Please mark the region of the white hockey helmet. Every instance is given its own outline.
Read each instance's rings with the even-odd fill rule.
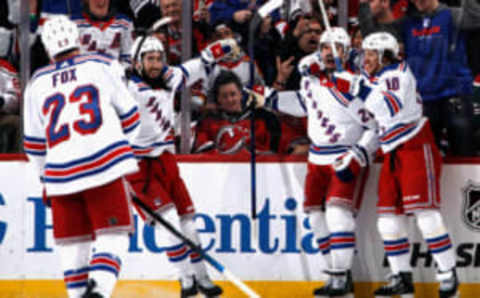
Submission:
[[[151,36],[145,37],[139,36],[141,37],[137,37],[131,49],[131,55],[132,61],[135,62],[141,63],[143,54],[154,51],[160,51],[162,54],[162,58],[164,62],[166,61],[165,52],[162,42],[158,38]],[[136,61],[133,61],[135,59],[136,57]],[[142,44],[143,38],[144,40]],[[139,48],[141,44],[141,48]]]
[[[391,33],[385,32],[376,32],[366,36],[362,43],[362,50],[373,50],[377,51],[379,59],[379,63],[382,64],[382,60],[385,52],[390,51],[394,58],[398,59],[399,51],[399,45],[395,37]]]
[[[340,27],[331,27],[330,30],[325,30],[320,37],[320,45],[326,44],[330,45],[332,41],[335,43],[339,43],[343,45],[344,49],[344,53],[347,54],[349,50],[351,43],[351,39],[350,37],[344,28]]]
[[[80,46],[78,29],[76,24],[65,16],[61,15],[62,16],[55,16],[47,20],[43,26],[43,29],[41,35],[41,39],[50,57],[53,58],[59,54],[66,51],[81,47]]]

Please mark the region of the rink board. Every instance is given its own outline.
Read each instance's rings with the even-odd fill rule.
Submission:
[[[244,160],[201,160],[183,157],[180,166],[182,175],[193,198],[197,212],[195,220],[205,249],[243,280],[251,281],[251,285],[264,297],[308,297],[324,277],[321,272],[324,267],[315,244],[308,221],[302,211],[303,185],[307,165],[303,160],[280,160],[267,158],[257,164],[257,194],[259,218],[259,239],[254,239],[250,217],[250,165]],[[59,263],[52,236],[50,210],[44,207],[40,198],[40,185],[25,161],[9,161],[0,163],[0,297],[65,297]],[[442,210],[456,247],[459,278],[464,282],[462,297],[477,297],[473,292],[480,292],[480,202],[480,165],[469,162],[446,163],[442,177]],[[178,291],[175,272],[166,260],[162,236],[156,235],[153,230],[137,220],[137,232],[131,237],[129,250],[122,269],[121,278],[115,297],[174,297]],[[375,218],[375,207],[379,165],[374,165],[366,187],[365,199],[358,217],[357,247],[358,253],[353,271],[358,297],[366,297],[388,271],[384,258],[382,243],[376,231]],[[432,297],[436,291],[433,260],[411,219],[410,226],[413,236],[411,240],[412,262],[415,280],[420,283],[417,288],[418,297]],[[227,282],[225,297],[244,297]],[[223,277],[212,271],[212,277],[223,283]]]

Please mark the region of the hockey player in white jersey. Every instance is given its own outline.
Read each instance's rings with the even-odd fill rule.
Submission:
[[[380,32],[367,35],[362,44],[366,74],[370,87],[359,88],[362,99],[366,99],[366,106],[374,115],[380,127],[380,144],[385,156],[380,176],[378,210],[378,230],[383,240],[392,273],[389,278],[390,283],[374,292],[378,296],[390,296],[404,294],[413,294],[412,269],[410,265],[410,256],[405,213],[414,215],[418,226],[438,266],[437,278],[440,282],[439,297],[444,298],[455,296],[458,285],[455,267],[455,258],[452,244],[446,227],[439,211],[440,205],[440,182],[442,159],[433,137],[429,122],[422,114],[422,101],[417,93],[416,80],[407,64],[398,58],[399,48],[397,41],[390,33]]]
[[[130,64],[130,49],[133,43],[134,34],[132,21],[126,16],[121,14],[114,14],[112,7],[111,0],[98,1],[96,0],[83,0],[83,14],[79,15],[74,15],[71,19],[77,24],[80,36],[81,54],[92,53],[101,53],[109,55],[122,62],[125,66]]]
[[[342,296],[353,292],[353,284],[351,270],[355,247],[355,214],[359,209],[368,172],[368,167],[378,146],[378,137],[376,131],[376,123],[359,98],[354,98],[351,94],[351,88],[358,77],[348,72],[335,72],[336,68],[332,53],[331,42],[333,41],[344,66],[350,44],[350,38],[343,28],[335,27],[330,31],[325,31],[320,37],[320,51],[321,61],[309,58],[300,63],[300,72],[305,73],[303,68],[314,70],[301,79],[301,89],[295,98],[291,98],[292,92],[279,92],[277,97],[271,96],[266,105],[276,110],[296,116],[308,116],[308,135],[312,143],[309,151],[308,168],[305,184],[305,197],[304,208],[307,213],[321,252],[328,267],[329,280],[326,285],[313,291],[315,296]]]
[[[129,141],[138,133],[139,121],[138,105],[124,84],[118,71],[122,69],[118,62],[102,55],[80,55],[77,26],[65,16],[50,18],[45,24],[41,37],[53,63],[38,70],[33,76],[26,89],[24,105],[24,149],[30,161],[37,169],[44,188],[44,203],[51,204],[53,219],[53,231],[60,257],[68,296],[72,298],[88,298],[111,297],[122,264],[121,258],[128,250],[128,234],[134,231],[129,193],[123,176],[137,171],[138,167]],[[93,247],[94,253],[90,255]]]
[[[218,61],[239,51],[235,40],[221,40],[210,45],[202,51],[201,58],[193,59],[186,62],[178,67],[167,66],[164,48],[161,42],[154,37],[148,37],[143,40],[140,36],[134,43],[131,54],[134,58],[135,74],[130,80],[129,88],[140,105],[141,125],[140,133],[133,142],[134,153],[140,160],[140,171],[127,177],[137,195],[142,200],[153,210],[161,215],[194,242],[200,243],[193,220],[195,210],[190,196],[183,180],[180,175],[174,154],[175,150],[173,137],[174,117],[174,99],[176,91],[192,84]],[[182,297],[196,296],[198,290],[208,296],[216,296],[222,294],[222,289],[211,282],[201,257],[187,246],[180,240],[158,225],[156,231],[168,235],[168,244],[167,255],[170,262],[176,266],[179,272],[182,291]],[[137,208],[142,217],[148,222],[153,223],[141,209]]]

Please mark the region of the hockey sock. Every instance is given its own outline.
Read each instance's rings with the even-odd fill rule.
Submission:
[[[94,292],[97,292],[105,297],[110,297],[113,291],[122,265],[121,258],[127,253],[128,247],[128,233],[118,233],[116,234],[98,234],[94,244],[94,251],[90,261],[89,271],[89,279],[93,279],[96,283],[96,287],[94,288]]]
[[[404,215],[380,215],[377,221],[377,226],[384,243],[384,249],[388,259],[392,273],[397,274],[400,272],[411,272],[410,259],[410,246],[407,234],[407,230],[406,219]]]
[[[327,205],[326,212],[326,221],[330,232],[331,268],[335,270],[351,270],[355,247],[355,236],[354,232],[355,226],[355,221],[353,217],[353,213],[345,208],[334,205]]]
[[[91,246],[91,241],[77,243],[59,244],[57,248],[59,250],[64,277],[64,281],[67,289],[68,297],[73,298],[81,298],[86,289],[88,277],[88,268]]]
[[[325,218],[325,212],[318,210],[313,210],[309,212],[309,220],[321,253],[322,253],[325,269],[331,268],[330,251],[330,235]]]
[[[188,246],[170,232],[160,225],[156,225],[156,233],[162,234],[157,238],[161,239],[165,239],[166,252],[168,259],[174,266],[177,271],[178,276],[184,284],[187,280],[191,280],[193,285],[193,281],[189,270],[189,250]],[[169,208],[161,213],[162,217],[179,231],[181,230],[181,226],[179,217],[175,208]]]
[[[208,278],[208,275],[206,267],[200,255],[192,250],[190,250],[190,257],[191,267],[197,279],[201,279]],[[183,233],[192,241],[196,244],[200,246],[200,241],[198,235],[192,216],[188,215],[182,218],[180,222]]]
[[[455,266],[455,257],[452,244],[448,233],[443,221],[443,219],[439,211],[435,210],[423,210],[416,212],[417,224],[422,233],[423,237],[427,243],[430,251],[432,254],[437,264],[440,271],[447,271],[451,269]]]

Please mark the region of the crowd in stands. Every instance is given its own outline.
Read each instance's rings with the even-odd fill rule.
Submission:
[[[212,75],[195,83],[191,88],[192,92],[194,138],[192,148],[192,153],[203,152],[238,153],[247,152],[250,135],[249,120],[252,112],[256,119],[256,141],[258,153],[307,154],[306,120],[264,110],[252,111],[243,109],[241,104],[243,88],[249,86],[252,76],[254,84],[272,87],[278,91],[298,90],[301,76],[297,66],[301,59],[317,51],[324,27],[317,0],[293,0],[263,19],[256,30],[254,45],[254,68],[250,67],[248,24],[265,0],[192,0],[192,28],[182,28],[182,0],[30,0],[31,72],[49,63],[49,59],[38,37],[45,19],[54,14],[65,14],[75,21],[81,30],[80,42],[84,53],[100,52],[118,58],[127,69],[132,59],[130,50],[135,37],[155,29],[153,35],[162,41],[165,47],[167,64],[180,65],[182,61],[182,32],[192,31],[192,56],[196,57],[211,41],[233,37],[243,50],[233,59],[219,62]],[[377,31],[391,31],[401,44],[401,52],[415,74],[423,102],[424,113],[430,120],[437,142],[445,155],[456,156],[474,156],[480,153],[480,34],[480,0],[455,1],[421,0],[349,0],[348,5],[348,30],[351,40],[349,71],[362,72],[361,40],[368,34]],[[0,6],[0,153],[18,152],[20,128],[21,85],[19,81],[20,57],[18,34],[20,20],[19,1],[1,1]],[[333,26],[338,20],[337,8],[339,0],[325,0],[329,19]]]

